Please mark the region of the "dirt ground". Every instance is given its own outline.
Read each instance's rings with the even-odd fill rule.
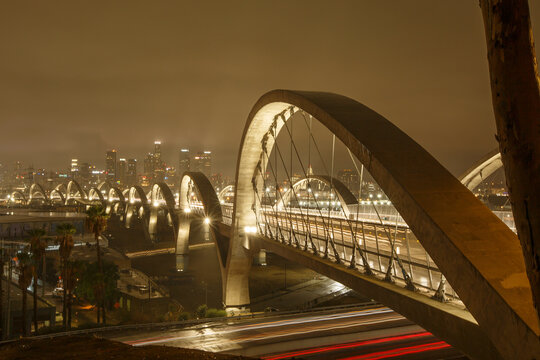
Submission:
[[[151,360],[155,359],[166,360],[178,359],[201,360],[247,360],[252,358],[211,353],[197,350],[185,349],[162,346],[153,346],[135,347],[121,343],[89,336],[71,336],[49,339],[34,340],[28,339],[20,340],[14,343],[7,344],[0,347],[0,359],[7,360],[59,360],[66,359],[89,360],[97,359],[104,360],[112,359],[119,360],[140,359]]]

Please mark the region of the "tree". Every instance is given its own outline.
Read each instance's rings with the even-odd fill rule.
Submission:
[[[69,261],[69,260],[65,263],[64,280],[63,278],[64,290],[65,295],[66,293],[67,305],[66,304],[67,312],[67,319],[66,323],[68,331],[70,328],[71,330],[72,312],[73,292],[78,280],[77,273],[78,275],[78,269],[81,265],[81,262],[77,261]]]
[[[63,325],[65,329],[67,325],[67,306],[68,292],[66,289],[66,278],[68,267],[68,261],[74,246],[73,236],[76,232],[75,228],[72,224],[66,223],[58,225],[57,230],[58,235],[57,239],[58,239],[60,246],[59,250],[60,256],[62,260],[62,273],[63,295]]]
[[[78,280],[74,291],[77,296],[86,300],[92,304],[98,306],[102,303],[109,307],[117,301],[120,294],[117,288],[117,280],[120,278],[119,273],[118,266],[113,263],[105,261],[102,265],[103,272],[99,272],[99,264],[96,262],[80,262],[75,273]]]
[[[101,234],[106,230],[108,217],[103,207],[98,205],[90,207],[86,212],[87,216],[86,221],[86,226],[94,235],[96,243],[97,259],[99,273],[103,275],[103,266],[101,256],[100,242],[99,242]],[[101,322],[100,321],[100,308],[102,312],[102,321],[105,325],[106,321],[106,316],[105,307],[102,298],[101,301],[98,301],[97,310],[97,323]],[[104,293],[103,289],[97,293],[103,294]],[[102,282],[101,287],[105,286]]]
[[[27,287],[31,285],[34,264],[33,260],[29,254],[25,252],[19,252],[17,256],[19,275],[18,283],[22,293],[22,337],[27,335],[26,321],[27,309]]]
[[[527,273],[537,314],[540,320],[540,87],[528,4],[528,0],[480,0],[486,37],[493,106],[497,129],[497,138],[506,176],[506,180],[518,235],[522,248]]]
[[[46,234],[45,230],[37,228],[26,231],[30,237],[30,247],[32,258],[34,262],[33,267],[33,315],[34,329],[36,333],[38,329],[37,320],[37,289],[38,277],[37,275],[40,264],[43,261],[46,247],[46,242],[43,238]],[[43,272],[41,277],[44,284],[44,277]]]

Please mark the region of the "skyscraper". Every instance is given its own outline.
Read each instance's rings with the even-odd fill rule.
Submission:
[[[203,152],[198,152],[196,156],[194,158],[194,165],[195,171],[199,171],[204,173],[209,179],[211,175],[212,163],[212,158],[211,151],[205,151]]]
[[[117,165],[117,170],[118,172],[117,177],[117,181],[124,185],[126,180],[127,163],[125,158],[120,158]]]
[[[144,162],[144,168],[143,166],[144,174],[145,178],[150,182],[153,178],[154,160],[153,155],[152,153],[148,153],[145,157]]]
[[[127,160],[127,167],[126,178],[125,180],[127,185],[128,185],[132,186],[137,184],[137,160],[132,158]]]
[[[177,173],[180,178],[184,172],[189,171],[190,171],[190,153],[189,149],[181,149],[180,151],[179,164]]]
[[[165,165],[161,157],[161,141],[158,140],[154,141],[153,165],[153,181],[156,182],[161,182],[164,180],[165,174]]]
[[[78,159],[71,159],[71,165],[70,169],[71,173],[71,177],[75,179],[75,178],[79,177],[79,166]]]
[[[106,176],[107,180],[111,182],[115,182],[116,181],[117,173],[117,158],[116,160],[117,153],[114,149],[106,152]]]

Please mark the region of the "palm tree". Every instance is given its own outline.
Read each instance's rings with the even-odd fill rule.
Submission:
[[[65,329],[67,322],[67,298],[66,279],[68,264],[68,260],[74,245],[73,239],[72,235],[76,233],[76,229],[73,225],[68,223],[64,223],[57,226],[58,239],[60,246],[59,250],[62,261],[62,270],[63,294],[63,325]]]
[[[64,291],[67,295],[67,330],[71,329],[72,309],[72,303],[73,291],[76,285],[77,281],[77,275],[78,267],[80,266],[78,262],[71,261],[67,261],[66,264],[64,275],[65,276],[63,281],[64,287]]]
[[[34,264],[33,260],[29,254],[25,252],[19,252],[17,255],[19,274],[19,286],[22,292],[22,337],[27,335],[26,323],[27,307],[27,287],[31,285]]]
[[[107,226],[108,215],[106,214],[105,210],[102,206],[98,205],[89,208],[86,212],[87,216],[86,221],[86,225],[89,230],[94,234],[96,243],[97,259],[100,275],[104,274],[103,273],[103,266],[101,256],[100,244],[99,240],[101,235]],[[103,298],[99,298],[97,305],[97,323],[101,322],[100,321],[100,308],[102,312],[102,316],[101,316],[103,324],[107,323],[106,322],[106,315],[104,303]],[[103,289],[99,290],[99,294],[104,294]],[[103,283],[99,286],[104,287]]]
[[[34,259],[33,274],[33,315],[34,329],[36,333],[38,328],[37,321],[37,288],[38,278],[37,274],[40,263],[44,257],[46,246],[46,242],[43,238],[47,232],[42,229],[37,228],[26,231],[30,237],[30,248],[33,261]],[[42,275],[43,287],[44,285],[44,281],[43,266],[42,268]]]

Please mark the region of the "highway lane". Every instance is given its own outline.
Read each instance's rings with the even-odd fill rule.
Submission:
[[[222,353],[238,354],[256,357],[267,356],[284,356],[290,358],[287,354],[302,350],[312,352],[301,355],[316,358],[330,358],[365,355],[371,352],[389,351],[412,346],[436,346],[427,344],[439,343],[443,347],[436,349],[425,349],[433,354],[451,350],[454,355],[459,353],[424,330],[388,308],[379,306],[362,309],[275,316],[243,321],[234,320],[227,323],[217,323],[194,326],[189,328],[155,331],[144,331],[112,335],[108,338],[136,346],[153,345],[161,345],[190,348]],[[347,346],[334,346],[340,344],[350,344]],[[419,333],[424,335],[410,336]],[[321,351],[312,351],[317,348]]]

